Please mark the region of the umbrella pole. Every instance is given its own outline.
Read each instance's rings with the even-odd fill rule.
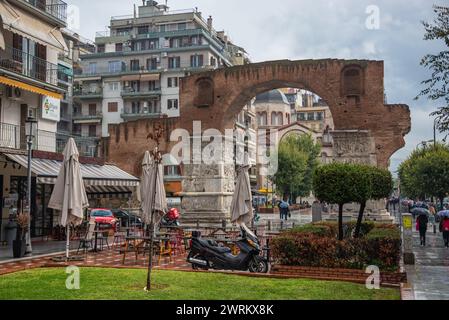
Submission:
[[[66,226],[66,258],[68,261],[69,257],[69,253],[70,241],[70,228],[68,223]]]
[[[152,209],[150,215],[150,244],[149,261],[148,266],[147,283],[146,290],[149,291],[151,290],[151,275],[153,260],[153,250],[154,244],[153,246],[154,234],[154,209],[156,200],[156,196],[157,192],[156,189],[159,170],[159,162],[157,159],[155,162],[156,167],[156,171],[154,176],[154,192],[152,200]]]

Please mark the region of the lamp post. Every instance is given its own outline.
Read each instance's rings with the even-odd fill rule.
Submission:
[[[29,217],[28,226],[28,230],[26,238],[26,246],[27,244],[26,253],[32,253],[31,236],[31,202],[32,166],[31,160],[32,158],[32,153],[33,139],[35,136],[35,131],[37,126],[37,122],[33,117],[28,117],[25,122],[25,133],[27,141],[27,146],[28,156],[27,163],[28,161],[27,172],[27,199],[26,206],[28,213]]]

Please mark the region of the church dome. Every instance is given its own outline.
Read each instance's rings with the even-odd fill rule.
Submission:
[[[269,91],[260,94],[256,96],[255,104],[262,103],[282,103],[287,105],[291,105],[290,104],[287,98],[284,93],[277,89]]]

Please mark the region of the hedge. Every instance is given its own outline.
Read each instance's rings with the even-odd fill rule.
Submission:
[[[369,265],[375,265],[383,270],[394,271],[398,270],[401,250],[401,239],[399,230],[396,226],[386,225],[365,224],[362,230],[366,231],[363,237],[355,239],[349,237],[339,242],[336,237],[336,224],[328,223],[318,223],[299,227],[287,232],[272,240],[271,245],[272,255],[276,262],[283,265],[337,268],[350,268],[359,269],[364,268]],[[353,226],[350,222],[347,226],[347,230],[351,230]]]

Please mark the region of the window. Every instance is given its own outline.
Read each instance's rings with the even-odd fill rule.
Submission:
[[[118,52],[122,52],[123,50],[123,43],[116,43],[115,46],[115,51]]]
[[[148,86],[150,91],[157,90],[161,89],[159,88],[159,84],[158,81],[154,80],[150,80],[152,81],[149,81]]]
[[[176,48],[180,47],[180,39],[178,38],[173,38],[171,39],[170,40],[170,48]]]
[[[192,45],[196,45],[200,44],[200,37],[198,36],[192,36],[190,39],[191,46]]]
[[[203,66],[203,55],[192,55],[190,59],[191,65],[191,67],[199,67]]]
[[[91,74],[96,74],[97,72],[96,73],[97,67],[97,63],[95,62],[90,62],[88,66],[88,73]]]
[[[322,112],[317,112],[316,115],[316,120],[318,121],[322,121],[324,116],[324,113]]]
[[[185,23],[178,23],[178,30],[186,30],[187,28],[187,24]]]
[[[311,113],[307,113],[307,120],[310,121],[314,121],[315,119],[314,114],[312,111]]]
[[[119,89],[119,82],[110,82],[108,83],[109,91],[118,91]]]
[[[174,88],[178,87],[178,79],[180,78],[176,77],[171,77],[167,78],[168,82],[167,86],[170,88]]]
[[[81,135],[81,124],[73,124],[72,131],[73,129],[73,134],[76,135]]]
[[[105,51],[105,45],[103,44],[101,44],[97,46],[97,53],[104,53]]]
[[[267,113],[265,112],[261,113],[258,113],[257,116],[257,121],[259,126],[266,126],[267,124]]]
[[[117,29],[116,33],[118,37],[119,36],[125,36],[129,35],[131,30],[128,28],[119,28],[121,29]]]
[[[132,93],[133,92],[139,92],[140,90],[140,81],[130,81],[129,83],[129,87]]]
[[[305,121],[306,119],[306,114],[304,113],[299,113],[299,120],[301,121]]]
[[[145,34],[149,33],[149,26],[139,26],[138,29],[138,34]]]
[[[118,112],[118,103],[116,102],[109,102],[108,105],[108,112]]]
[[[169,69],[173,69],[180,68],[180,57],[170,57],[168,62],[169,66],[168,65]]]
[[[178,109],[178,99],[168,99],[167,104],[168,105],[168,109]]]
[[[148,49],[151,50],[158,49],[159,47],[159,40],[157,39],[153,39],[149,41],[148,45]]]
[[[180,170],[179,166],[175,165],[166,165],[168,166],[164,166],[164,175],[167,176],[180,176]]]
[[[158,66],[158,59],[156,58],[149,58],[151,59],[147,59],[147,70],[156,70]]]
[[[217,59],[215,57],[211,57],[210,60],[210,65],[212,66],[216,66],[217,64]]]
[[[95,116],[97,113],[97,109],[96,111],[97,105],[95,104],[89,104],[88,109],[89,107],[89,115],[91,116]]]
[[[139,114],[140,112],[140,102],[138,101],[133,101],[131,105],[132,113],[133,114]]]
[[[97,126],[95,125],[89,125],[89,137],[96,137],[97,135]]]
[[[109,61],[108,64],[109,72],[112,73],[116,73],[121,71],[121,61]]]
[[[139,71],[140,67],[140,63],[139,60],[135,59],[136,60],[131,60],[130,63],[130,67],[131,71]]]
[[[161,112],[160,107],[159,100],[153,99],[155,100],[149,100],[148,103],[148,113],[153,114],[159,114]]]
[[[160,25],[159,30],[161,32],[165,32],[166,30],[166,25]]]

